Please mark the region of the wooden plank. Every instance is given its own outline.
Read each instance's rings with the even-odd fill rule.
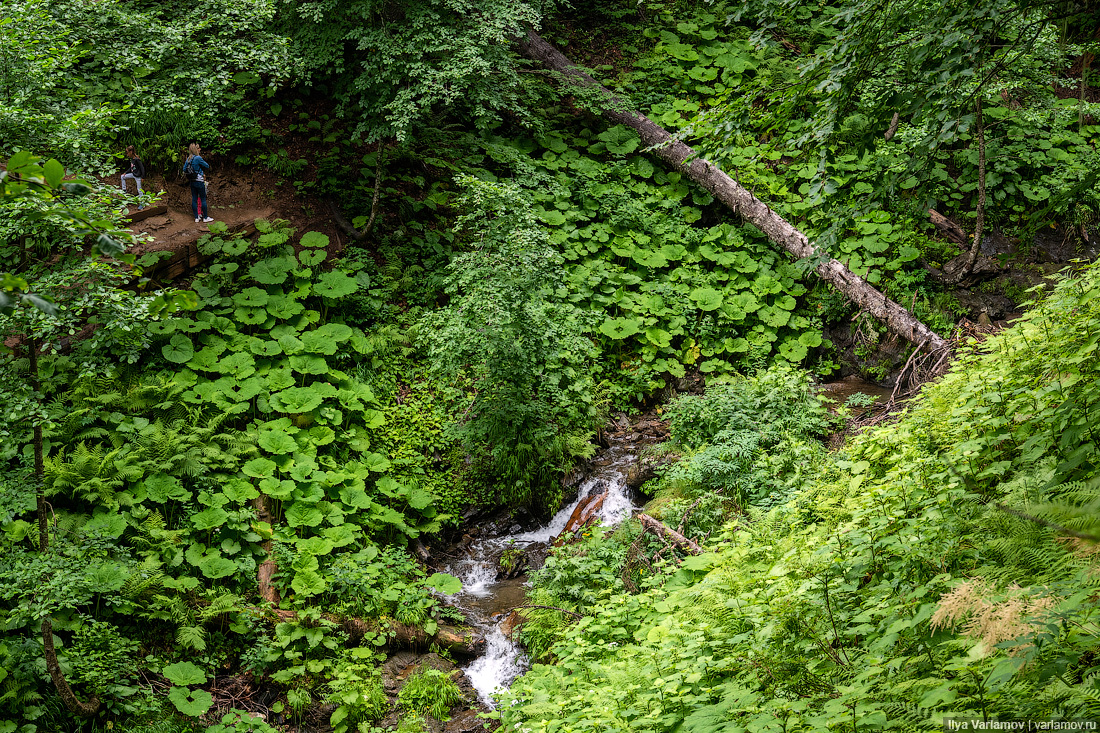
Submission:
[[[132,222],[137,222],[155,216],[162,215],[167,213],[167,206],[157,206],[155,207],[151,207],[135,212],[123,218]]]

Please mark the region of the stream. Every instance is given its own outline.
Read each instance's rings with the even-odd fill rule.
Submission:
[[[612,438],[611,446],[602,451],[590,462],[587,476],[580,485],[576,499],[556,513],[545,526],[529,531],[475,539],[460,555],[445,567],[445,571],[461,579],[464,589],[450,598],[454,605],[465,612],[470,621],[486,638],[486,652],[463,669],[485,705],[493,707],[492,693],[507,687],[528,668],[528,661],[520,646],[505,635],[501,624],[513,609],[525,603],[527,584],[525,577],[497,580],[499,557],[509,548],[528,550],[539,544],[548,545],[564,530],[575,508],[587,497],[606,492],[606,497],[597,514],[601,526],[614,526],[629,517],[634,506],[625,478],[625,471],[635,459],[636,446],[629,441],[617,441]]]

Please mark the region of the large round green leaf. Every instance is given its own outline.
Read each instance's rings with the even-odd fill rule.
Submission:
[[[692,290],[689,296],[702,311],[710,311],[717,310],[722,304],[723,299],[721,293],[713,288],[703,287]]]
[[[235,306],[242,307],[259,308],[268,304],[269,296],[267,292],[256,287],[249,287],[231,297]]]
[[[261,433],[257,441],[259,446],[263,449],[271,453],[280,454],[287,454],[292,453],[297,449],[297,445],[294,439],[282,432],[276,431],[266,431]]]
[[[236,478],[231,478],[222,483],[222,491],[231,501],[238,504],[247,502],[258,497],[260,492],[250,483],[244,479]]]
[[[278,338],[278,343],[285,354],[290,355],[296,354],[305,350],[305,346],[303,342],[295,336],[290,334],[284,334]]]
[[[273,409],[280,412],[291,414],[298,414],[308,412],[319,406],[322,401],[321,395],[312,387],[291,387],[271,396],[270,403]]]
[[[462,588],[462,584],[459,579],[451,575],[443,573],[435,573],[424,580],[426,586],[433,588],[446,595],[451,595],[459,592]]]
[[[353,543],[357,538],[359,534],[359,530],[350,524],[347,523],[332,527],[329,527],[324,530],[324,536],[332,542],[334,547],[342,547]]]
[[[270,298],[266,307],[269,314],[280,319],[289,319],[305,310],[305,306],[290,296],[286,295],[277,295]]]
[[[326,589],[327,585],[323,577],[317,572],[313,570],[304,570],[296,573],[291,585],[296,594],[300,596],[312,596],[321,593]]]
[[[180,713],[192,717],[197,717],[203,715],[212,707],[213,701],[212,693],[199,689],[191,691],[184,687],[172,687],[168,693],[168,698]]]
[[[215,552],[203,558],[197,566],[206,578],[213,579],[217,579],[233,575],[236,570],[236,564],[232,561],[221,556],[220,552]]]
[[[308,248],[323,248],[328,246],[330,242],[329,237],[322,233],[314,231],[310,231],[303,234],[300,240],[300,246]]]
[[[190,498],[190,494],[175,477],[162,473],[158,473],[150,476],[143,482],[149,499],[155,502],[162,503],[166,502],[171,498],[183,500]]]
[[[261,284],[281,284],[287,279],[289,272],[297,267],[297,263],[294,259],[287,257],[278,257],[265,259],[251,266],[249,270],[250,276]]]
[[[271,477],[263,478],[259,483],[259,488],[264,494],[273,498],[283,499],[289,497],[293,492],[295,488],[294,482],[289,480],[281,480]]]
[[[823,341],[821,333],[817,331],[808,331],[803,333],[798,337],[798,341],[803,345],[810,348],[813,348],[821,345]]]
[[[624,339],[639,333],[641,324],[638,320],[626,318],[610,318],[600,325],[599,330],[610,338],[617,339]]]
[[[363,456],[362,460],[362,464],[371,471],[376,472],[382,472],[388,470],[391,466],[390,461],[383,455],[376,453],[370,453]]]
[[[269,390],[273,392],[291,387],[296,383],[292,371],[287,367],[280,367],[268,371],[264,376],[264,380]]]
[[[95,514],[83,527],[85,534],[96,532],[109,537],[118,538],[124,533],[127,525],[126,516],[115,511],[106,511]]]
[[[202,531],[209,530],[224,524],[228,517],[228,513],[223,509],[216,507],[208,507],[208,508],[192,516],[192,524],[195,529]]]
[[[313,286],[313,290],[315,294],[331,298],[337,298],[356,292],[358,285],[354,278],[338,270],[333,270],[323,274]]]
[[[253,308],[239,307],[234,310],[234,318],[240,323],[251,325],[258,325],[264,323],[268,317],[267,311],[263,308]]]
[[[195,684],[204,684],[208,678],[202,669],[191,662],[182,661],[163,667],[162,673],[172,684],[183,686]]]
[[[322,375],[328,373],[329,369],[328,363],[323,357],[313,354],[292,355],[289,359],[290,366],[296,372],[300,374]]]
[[[338,348],[338,342],[321,329],[310,331],[306,331],[301,336],[301,340],[307,352],[329,355],[335,354]]]
[[[262,478],[271,476],[277,467],[274,461],[263,457],[259,457],[248,461],[242,467],[242,472],[246,475],[255,478]]]
[[[162,346],[162,354],[168,361],[181,364],[190,360],[194,354],[194,347],[190,338],[182,334],[177,334],[172,336],[168,344]]]
[[[285,517],[288,525],[292,527],[305,526],[314,527],[319,525],[323,520],[324,516],[321,510],[310,504],[302,502],[294,502],[286,512]]]
[[[650,327],[645,330],[646,338],[653,344],[662,349],[670,345],[672,335],[663,329],[656,327]]]
[[[313,555],[327,555],[334,547],[332,540],[326,537],[310,537],[312,538],[298,540],[296,545],[299,552],[306,553]]]
[[[638,147],[640,142],[638,136],[630,129],[622,125],[617,125],[603,132],[598,135],[598,139],[604,142],[609,152],[619,155],[626,155],[635,151]]]

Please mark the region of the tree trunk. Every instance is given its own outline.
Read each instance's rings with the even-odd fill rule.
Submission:
[[[47,670],[66,708],[75,715],[82,717],[89,717],[95,714],[100,706],[100,699],[94,695],[86,702],[81,702],[72,690],[60,668],[53,639],[52,619],[48,615],[42,619],[41,631]],[[41,423],[41,416],[36,416],[33,427],[34,476],[36,492],[36,504],[39,535],[39,551],[45,554],[49,549],[49,537],[47,511],[44,493],[44,474],[43,433]],[[40,391],[38,363],[38,341],[36,337],[29,337],[28,342],[31,384],[33,390],[37,396]]]
[[[468,656],[483,653],[486,644],[485,639],[472,628],[440,624],[435,634],[429,635],[422,628],[391,620],[387,628],[381,629],[377,624],[355,617],[343,617],[331,614],[322,614],[325,619],[339,625],[353,643],[357,643],[368,633],[385,633],[389,640],[385,646],[391,649],[413,647],[426,648],[433,644],[452,652]],[[283,622],[294,622],[298,617],[294,610],[275,610],[276,617]]]
[[[702,554],[703,550],[698,544],[676,531],[670,528],[659,521],[643,513],[636,514],[644,529],[651,531],[669,541],[681,549],[693,555]]]
[[[278,568],[272,553],[273,545],[272,540],[267,540],[261,545],[266,554],[264,560],[259,564],[257,572],[258,588],[259,594],[263,600],[270,602],[275,608],[279,607],[281,599],[277,590],[273,585],[272,579]],[[272,517],[266,496],[262,494],[253,501],[253,507],[256,511],[258,521],[265,522],[272,525]]]
[[[356,242],[366,239],[372,231],[375,224],[380,197],[380,188],[382,175],[384,155],[384,149],[380,144],[377,153],[376,175],[371,210],[369,219],[362,231],[356,230],[354,226],[344,218],[337,205],[330,202],[333,218],[339,228]]]
[[[807,237],[716,166],[698,156],[694,150],[682,142],[673,140],[669,133],[642,114],[631,111],[625,103],[588,75],[575,68],[570,61],[531,29],[526,37],[518,39],[518,48],[525,55],[562,74],[567,80],[584,88],[594,88],[602,92],[606,101],[602,114],[610,121],[628,126],[636,131],[645,145],[653,149],[654,154],[710,192],[721,202],[761,230],[770,240],[798,258],[815,258],[818,253]],[[915,344],[927,341],[932,349],[944,348],[948,343],[905,309],[891,300],[835,259],[829,259],[815,266],[816,272],[853,301],[863,310],[884,323],[891,332]]]
[[[1082,62],[1081,78],[1079,86],[1078,122],[1079,134],[1082,134],[1085,118],[1085,109],[1087,82],[1087,78],[1092,60],[1092,54],[1087,52],[1083,55]]]
[[[960,282],[973,271],[980,250],[983,234],[985,209],[986,205],[986,152],[981,97],[975,99],[976,115],[976,127],[978,142],[978,199],[976,209],[975,231],[971,247],[964,266],[952,280],[956,283]]]
[[[957,224],[933,209],[929,209],[928,213],[930,220],[934,225],[946,239],[960,245],[965,245],[968,241],[965,231]]]

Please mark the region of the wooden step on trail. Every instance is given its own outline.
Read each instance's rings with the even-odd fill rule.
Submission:
[[[162,206],[149,207],[132,213],[122,218],[131,222],[138,222],[155,216],[167,214],[168,210],[167,206],[161,205]]]

